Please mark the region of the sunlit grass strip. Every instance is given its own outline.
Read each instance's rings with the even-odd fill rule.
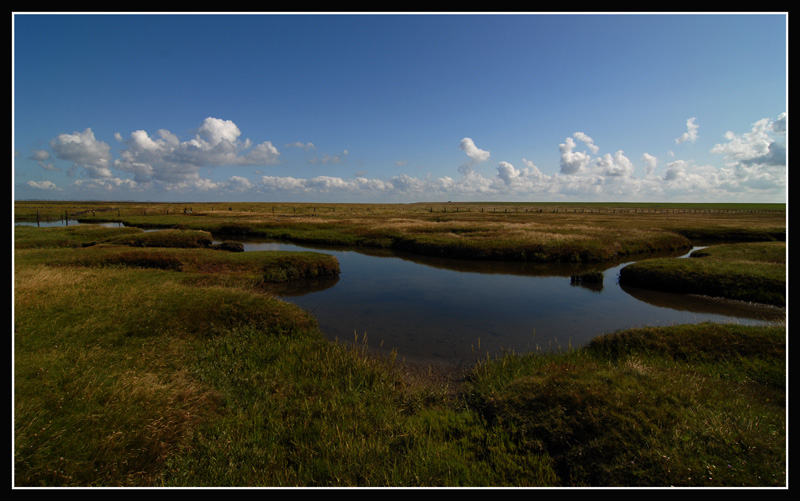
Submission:
[[[785,264],[787,260],[787,248],[785,242],[769,242],[724,244],[715,245],[694,251],[691,256],[697,258],[703,258],[708,257],[730,261],[736,261],[741,262],[745,265],[750,262]]]
[[[29,226],[15,226],[14,231],[14,245],[16,249],[39,248],[43,247],[54,248],[60,247],[67,248],[74,248],[112,238],[141,234],[142,230],[135,228],[109,228],[97,225],[76,225],[78,226],[66,227],[40,228]]]
[[[173,204],[122,204],[114,220],[145,228],[181,228],[185,230],[206,231],[223,238],[269,238],[316,244],[392,248],[416,253],[478,259],[541,261],[602,261],[625,255],[689,248],[689,239],[708,239],[785,240],[786,224],[784,205],[730,205],[681,204],[663,207],[659,204],[517,204],[488,204],[466,203],[460,208],[452,204],[365,204],[317,206],[313,204],[254,204],[197,204],[191,212],[184,212]],[[84,213],[85,221],[107,220],[114,211],[92,214]]]

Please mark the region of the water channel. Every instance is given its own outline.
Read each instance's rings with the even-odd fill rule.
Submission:
[[[473,261],[424,257],[398,253],[329,248],[311,248],[276,242],[244,242],[245,251],[268,250],[314,250],[334,255],[340,262],[341,273],[338,278],[293,285],[279,294],[285,299],[313,313],[328,338],[343,341],[367,338],[369,345],[386,352],[395,349],[399,358],[424,365],[470,367],[480,358],[493,357],[505,351],[521,352],[579,347],[598,335],[630,327],[705,322],[734,322],[742,324],[759,324],[785,321],[785,310],[697,296],[663,293],[618,285],[619,270],[631,261],[614,263],[604,270],[604,280],[601,286],[574,285],[570,276],[597,266]]]
[[[386,353],[395,349],[398,359],[431,366],[470,367],[477,361],[509,351],[519,353],[540,350],[565,349],[583,345],[596,336],[631,327],[707,322],[731,322],[748,325],[785,322],[785,309],[690,295],[673,294],[621,286],[618,282],[619,270],[632,261],[605,264],[603,285],[575,285],[570,277],[598,266],[474,261],[426,257],[386,251],[345,248],[313,247],[277,242],[243,242],[245,251],[308,250],[334,255],[339,261],[341,272],[338,278],[294,283],[277,292],[280,297],[309,311],[318,319],[321,329],[327,338],[344,342],[367,339],[368,346]]]

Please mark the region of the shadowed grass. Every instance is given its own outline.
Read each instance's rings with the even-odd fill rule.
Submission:
[[[471,404],[481,411],[491,425],[509,431],[517,444],[533,453],[550,453],[561,485],[612,486],[782,486],[786,483],[785,360],[785,328],[705,325],[635,329],[596,338],[587,348],[559,355],[509,356],[475,369],[469,392]]]
[[[764,243],[748,243],[713,246],[694,253],[691,259],[666,258],[645,260],[624,267],[620,272],[620,284],[629,285],[671,292],[700,294],[781,306],[786,303],[786,272],[785,259],[786,247],[784,242],[768,242]]]

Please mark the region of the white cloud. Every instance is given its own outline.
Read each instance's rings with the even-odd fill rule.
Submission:
[[[252,189],[253,185],[250,180],[244,177],[238,176],[233,176],[228,179],[227,188],[232,190],[239,191],[246,191]]]
[[[43,150],[35,150],[29,158],[35,161],[44,169],[48,171],[55,172],[59,172],[62,170],[58,168],[52,163],[48,162],[50,159],[50,152]]]
[[[787,117],[786,113],[782,113],[775,121],[763,118],[752,125],[750,132],[739,135],[729,131],[724,136],[729,142],[716,144],[710,152],[723,155],[728,172],[732,180],[731,184],[741,189],[762,190],[786,186],[787,166],[786,123]]]
[[[726,200],[732,197],[760,197],[764,193],[779,197],[783,181],[777,176],[772,176],[761,166],[741,162],[722,168],[706,165],[695,165],[692,161],[676,160],[669,162],[660,175],[658,158],[645,152],[640,159],[644,176],[637,177],[635,164],[621,151],[594,156],[590,152],[599,153],[600,149],[587,134],[575,133],[560,145],[560,173],[546,176],[532,161],[523,158],[520,168],[507,161],[498,162],[495,178],[485,177],[471,168],[470,164],[459,166],[460,177],[418,178],[405,175],[384,180],[370,179],[360,176],[350,180],[326,176],[309,179],[262,177],[261,189],[273,194],[277,192],[294,195],[310,194],[346,195],[349,199],[359,196],[376,200],[417,200],[452,199],[517,200],[534,197],[554,199],[609,200]],[[731,144],[721,150],[731,155],[748,151],[744,144],[754,142],[762,131],[779,131],[786,120],[771,122],[757,122],[751,135],[730,135]],[[470,140],[461,142],[461,150],[475,153],[478,149]],[[753,150],[762,155],[748,154],[747,159],[766,159],[764,145]],[[582,141],[590,151],[576,151],[576,139]]]
[[[481,149],[476,146],[474,142],[471,138],[466,137],[461,140],[460,145],[460,149],[466,153],[469,158],[476,162],[482,162],[487,160],[490,156],[490,152]]]
[[[572,138],[568,137],[559,147],[561,154],[561,173],[569,175],[579,173],[591,160],[591,156],[585,152],[575,152],[573,151],[576,145],[574,140]]]
[[[686,124],[687,128],[687,132],[683,133],[683,134],[674,140],[678,144],[685,142],[695,142],[698,136],[698,125],[695,123],[696,117],[692,117],[687,120]]]
[[[232,121],[219,119],[218,118],[208,117],[204,121],[200,127],[195,141],[202,144],[206,150],[209,145],[213,147],[222,143],[227,142],[231,144],[235,144],[241,134],[240,130]]]
[[[273,146],[271,142],[267,141],[258,145],[246,154],[241,162],[237,162],[238,164],[257,165],[267,165],[276,163],[280,154],[278,150]]]
[[[646,176],[652,175],[658,165],[658,161],[656,157],[647,153],[644,153],[642,159],[645,165],[645,170]]]
[[[43,180],[45,181],[28,181],[26,184],[31,187],[37,189],[53,191],[64,191],[59,188],[51,181]]]
[[[140,192],[150,186],[141,184],[129,179],[111,178],[101,178],[97,179],[84,179],[76,180],[72,186],[79,190],[85,190],[90,192],[101,191],[110,192],[114,190],[124,189],[124,190]]]
[[[241,131],[232,121],[209,118],[202,122],[194,135],[185,141],[163,128],[152,136],[142,130],[133,131],[128,138],[116,135],[122,147],[116,160],[112,161],[110,147],[95,138],[91,130],[60,135],[49,143],[57,158],[73,162],[72,170],[81,167],[87,179],[75,180],[73,187],[86,192],[97,191],[121,197],[151,190],[162,190],[180,194],[184,199],[196,194],[261,198],[284,196],[289,199],[325,197],[330,200],[388,201],[463,200],[581,199],[668,200],[678,196],[686,200],[780,199],[786,186],[786,113],[774,120],[758,120],[745,134],[725,133],[724,141],[712,147],[711,152],[724,156],[724,166],[695,165],[693,161],[673,159],[662,167],[655,156],[645,152],[640,159],[641,178],[636,176],[636,165],[621,151],[603,154],[590,136],[580,131],[568,136],[552,155],[559,160],[559,171],[551,175],[544,174],[532,161],[523,158],[518,165],[506,160],[498,162],[494,176],[483,176],[471,167],[490,158],[490,153],[476,146],[471,138],[463,138],[458,147],[470,160],[459,166],[457,176],[415,177],[404,174],[381,179],[365,177],[365,170],[348,179],[335,176],[316,176],[312,177],[267,175],[250,179],[242,175],[232,175],[225,180],[210,180],[201,171],[207,167],[276,165],[281,154],[270,141],[264,141],[254,146],[250,140],[243,140]],[[48,151],[36,150],[30,158],[46,169],[54,169]],[[314,163],[343,162],[350,152],[344,150],[340,155],[315,157]],[[48,182],[29,182],[25,188],[57,189],[55,184]],[[697,136],[694,119],[689,119],[685,141]],[[313,149],[313,144],[297,142],[286,146]],[[578,151],[578,141],[585,147],[585,151]]]
[[[600,169],[600,173],[604,176],[619,176],[623,177],[632,176],[635,167],[620,149],[613,157],[609,154],[606,154],[601,158],[596,161],[596,165]]]
[[[498,173],[498,177],[503,180],[506,185],[509,185],[513,183],[513,181],[520,177],[521,173],[520,171],[516,169],[513,165],[507,162],[500,162],[497,168]]]
[[[530,161],[523,159],[523,163],[527,166],[520,169],[515,168],[511,163],[503,161],[498,164],[497,171],[497,177],[507,186],[515,185],[518,187],[524,187],[528,189],[534,189],[534,185],[548,182],[548,178]]]
[[[60,134],[50,142],[50,147],[56,154],[57,158],[73,162],[73,168],[82,167],[87,175],[92,178],[112,177],[110,166],[111,160],[110,147],[107,143],[96,140],[92,129],[88,128],[81,132],[75,132],[71,134]]]
[[[595,154],[599,151],[599,146],[595,145],[592,138],[582,132],[575,132],[573,135],[575,138],[585,143],[588,148]]]
[[[750,132],[738,135],[729,130],[724,136],[729,142],[716,144],[710,152],[723,154],[729,163],[743,162],[752,164],[775,165],[785,166],[786,162],[786,148],[783,142],[786,131],[786,114],[782,113],[775,122],[765,118],[758,121],[753,124]]]
[[[253,147],[250,140],[240,141],[241,131],[232,121],[209,117],[204,120],[194,138],[182,142],[172,133],[163,129],[158,130],[159,138],[152,138],[143,130],[134,131],[126,141],[118,133],[116,138],[128,147],[119,154],[121,158],[114,162],[114,168],[131,173],[138,182],[157,181],[167,183],[188,183],[195,186],[199,181],[199,169],[208,166],[270,165],[277,163],[280,153],[271,142],[265,141]]]

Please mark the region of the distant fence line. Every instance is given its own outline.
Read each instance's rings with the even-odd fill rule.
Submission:
[[[330,206],[326,205],[314,206],[293,206],[275,205],[269,206],[269,211],[285,217],[290,212],[297,217],[306,215],[316,216],[319,209],[319,213],[341,213],[366,212],[370,213],[393,212],[459,213],[470,212],[501,214],[515,213],[586,214],[702,214],[717,213],[721,214],[752,213],[766,213],[785,212],[785,210],[749,208],[692,208],[678,207],[666,208],[618,207],[485,207],[461,207],[449,205],[431,205],[408,206],[402,205],[398,207],[377,205],[367,206]],[[181,209],[131,208],[109,207],[79,210],[71,212],[70,207],[58,209],[63,211],[54,219],[67,219],[89,214],[117,212],[117,216],[128,215],[154,216],[158,215],[181,214],[190,215],[196,212],[193,207],[187,205]],[[49,221],[54,216],[48,210],[43,217]],[[36,218],[40,219],[40,210],[46,207],[36,207]],[[32,210],[35,206],[19,206]],[[216,207],[212,206],[209,211],[214,212]],[[233,207],[227,207],[226,211],[232,211]],[[202,203],[199,212],[208,212],[202,209]]]

